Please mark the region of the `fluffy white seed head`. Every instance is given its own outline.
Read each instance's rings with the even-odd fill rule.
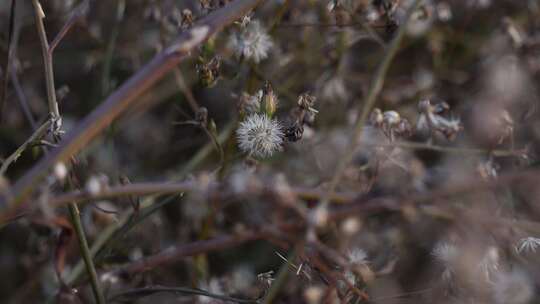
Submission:
[[[354,249],[350,251],[348,255],[348,259],[351,264],[362,265],[364,265],[368,263],[367,258],[367,254],[364,249],[358,248],[354,248]]]
[[[537,248],[540,246],[540,238],[532,237],[527,237],[519,240],[519,241],[515,248],[518,253],[525,253],[529,252],[536,253]]]
[[[457,247],[452,244],[445,242],[439,242],[435,247],[432,252],[432,255],[442,264],[446,267],[449,267],[451,263],[453,263],[456,258],[458,254],[458,250]]]
[[[269,118],[267,115],[261,114],[252,114],[246,118],[243,122],[241,122],[236,132],[239,148],[244,152],[252,156],[261,158],[270,157],[275,152],[281,149],[283,141],[284,134],[281,126],[277,120]]]
[[[273,45],[271,38],[261,24],[257,21],[251,21],[239,32],[232,35],[229,40],[229,47],[233,50],[237,57],[244,57],[247,59],[251,59],[257,63],[268,57],[268,54]]]

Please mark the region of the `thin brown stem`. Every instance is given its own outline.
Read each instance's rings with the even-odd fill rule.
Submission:
[[[186,84],[183,76],[179,67],[175,67],[173,70],[176,83],[186,98],[187,101],[191,108],[194,113],[197,113],[199,109],[199,106],[192,92]]]
[[[489,154],[500,157],[517,157],[526,156],[526,151],[522,149],[523,150],[506,150],[502,149],[490,150],[482,149],[478,148],[460,147],[442,146],[424,143],[412,142],[402,141],[404,142],[378,143],[371,144],[365,143],[369,146],[382,147],[397,147],[406,149],[421,150],[428,150],[456,154],[483,154],[487,155]]]
[[[48,120],[43,124],[21,145],[9,156],[4,160],[0,168],[0,176],[5,175],[5,173],[11,164],[15,162],[20,156],[28,147],[30,145],[41,138],[46,135],[51,126],[51,122],[52,121]]]
[[[243,233],[234,235],[229,235],[218,237],[208,240],[197,241],[189,244],[179,245],[162,251],[156,254],[140,260],[128,264],[114,271],[116,273],[127,273],[125,274],[136,273],[150,269],[151,269],[183,259],[184,257],[193,256],[198,254],[221,250],[239,245],[251,241],[262,239],[266,236],[265,231],[248,231]]]
[[[10,74],[11,82],[18,100],[21,108],[25,117],[29,123],[33,131],[36,131],[38,127],[30,109],[29,105],[28,100],[24,92],[20,82],[16,70],[11,62]],[[15,60],[11,61],[14,62]]]
[[[84,17],[89,7],[89,0],[86,0],[81,3],[72,11],[70,16],[59,32],[57,34],[51,43],[48,49],[49,56],[51,56],[56,48],[60,42],[74,25],[82,18]]]
[[[3,81],[0,87],[0,122],[2,119],[4,106],[7,95],[8,84],[10,73],[9,74],[10,68],[11,58],[13,55],[14,46],[13,45],[13,40],[15,25],[16,1],[12,0],[11,3],[10,15],[9,24],[8,30],[7,53],[6,59],[3,65],[2,74]]]
[[[51,198],[49,201],[50,206],[58,207],[71,202],[81,203],[87,201],[95,200],[110,199],[125,196],[138,196],[164,194],[172,194],[192,191],[197,186],[192,182],[157,182],[153,183],[135,183],[117,186],[108,188],[97,194],[93,194],[82,191],[76,191]],[[298,187],[291,189],[294,194],[300,198],[308,200],[320,198],[323,194],[322,191]],[[352,194],[340,193],[335,193],[330,196],[330,200],[340,203],[350,202],[356,197]]]
[[[33,0],[32,2],[34,9],[35,20],[41,45],[45,72],[45,76],[47,93],[48,104],[51,117],[54,123],[59,119],[60,119],[60,115],[58,105],[56,98],[55,90],[54,77],[52,57],[49,52],[49,45],[43,21],[45,15],[40,3],[38,0]]]

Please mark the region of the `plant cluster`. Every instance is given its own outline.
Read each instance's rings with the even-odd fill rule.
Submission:
[[[540,5],[537,1],[485,0],[457,1],[431,0],[205,0],[27,1],[5,0],[0,5],[0,267],[5,278],[0,284],[0,298],[7,303],[274,303],[536,303],[540,297],[540,217],[538,181],[540,48]]]

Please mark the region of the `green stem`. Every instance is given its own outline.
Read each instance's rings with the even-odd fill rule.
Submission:
[[[4,175],[10,165],[17,160],[24,150],[26,150],[29,145],[41,138],[47,133],[51,124],[51,120],[48,120],[38,128],[27,140],[12,153],[9,157],[4,160],[0,169],[0,176]]]
[[[287,258],[287,262],[284,262],[280,268],[278,274],[276,278],[272,283],[271,287],[268,292],[262,303],[267,304],[273,303],[274,299],[276,298],[280,291],[285,285],[288,275],[290,271],[289,269],[290,265],[289,263],[296,258],[296,247],[288,254]]]
[[[99,284],[96,271],[93,263],[92,256],[90,252],[80,217],[80,213],[78,208],[76,204],[70,202],[69,207],[69,211],[71,215],[74,227],[79,243],[81,253],[85,262],[86,268],[90,278],[90,281],[94,295],[97,304],[105,304],[105,299],[101,290]]]

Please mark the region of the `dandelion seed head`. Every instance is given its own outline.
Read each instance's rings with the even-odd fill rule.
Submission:
[[[540,238],[532,237],[527,237],[519,240],[518,244],[516,246],[516,251],[521,254],[521,253],[526,252],[531,252],[535,253],[537,249],[538,246],[540,246]]]
[[[229,47],[233,50],[237,57],[244,57],[252,60],[257,63],[268,57],[268,54],[273,45],[271,38],[261,24],[257,21],[251,21],[246,26],[241,29],[241,31],[232,35],[229,40]]]
[[[239,147],[242,151],[252,156],[262,158],[269,157],[275,152],[280,150],[282,146],[284,134],[282,130],[282,127],[278,121],[270,118],[266,115],[262,114],[252,114],[245,119],[239,126],[236,133]]]
[[[354,249],[350,251],[348,255],[348,259],[351,264],[362,265],[366,264],[368,263],[367,258],[367,254],[364,249],[358,248],[354,248]]]
[[[447,266],[454,261],[457,256],[458,252],[458,251],[457,247],[449,243],[445,242],[439,242],[435,247],[432,252],[432,255],[440,262],[446,266]]]

